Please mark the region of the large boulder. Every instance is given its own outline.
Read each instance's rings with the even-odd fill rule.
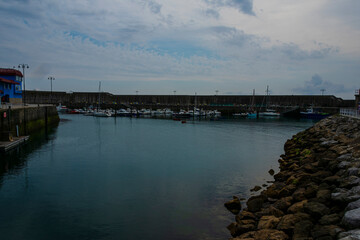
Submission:
[[[282,217],[284,214],[284,212],[278,209],[273,206],[268,206],[270,207],[265,208],[261,211],[256,213],[256,216],[260,217],[265,216],[269,216]]]
[[[360,229],[355,229],[357,230],[346,231],[348,232],[342,232],[338,235],[338,239],[341,240],[360,240]]]
[[[334,214],[326,215],[322,216],[320,220],[319,221],[319,222],[321,225],[325,225],[338,224],[339,223],[341,219],[339,215],[335,213]]]
[[[331,191],[327,189],[322,189],[318,191],[316,196],[317,200],[318,201],[322,203],[328,203],[331,198]]]
[[[255,230],[256,228],[254,224],[247,224],[245,225],[236,223],[232,223],[227,227],[233,237],[235,237],[247,232],[249,232]]]
[[[292,213],[303,212],[304,208],[304,203],[305,205],[308,201],[309,200],[304,200],[300,202],[298,202],[289,207],[287,211],[290,213]]]
[[[256,212],[260,211],[263,205],[264,201],[264,197],[260,195],[261,196],[256,196],[252,197],[247,201],[247,205],[248,211],[252,212]]]
[[[233,199],[225,203],[224,205],[228,210],[234,214],[238,214],[240,212],[241,208],[241,204],[239,198],[235,196],[233,196]]]
[[[360,208],[356,209],[354,209],[346,212],[341,222],[344,227],[348,229],[353,229],[360,228]]]
[[[298,216],[294,214],[288,214],[284,216],[283,216],[280,221],[277,227],[278,230],[282,230],[287,231],[292,230],[297,222],[301,221],[301,218]]]
[[[355,209],[360,208],[360,198],[359,200],[349,203],[345,210],[348,211]]]
[[[319,218],[330,213],[330,209],[323,204],[318,202],[306,202],[308,203],[304,204],[304,211],[308,213],[312,216],[316,218]]]
[[[264,216],[260,218],[258,225],[258,229],[274,229],[276,228],[278,223],[280,222],[280,218],[278,218],[274,216]]]
[[[276,230],[272,229],[262,229],[264,230],[259,230],[255,235],[255,239],[258,240],[285,240],[289,239],[288,235],[281,231]]]
[[[285,197],[283,198],[282,198],[276,201],[276,202],[272,205],[276,208],[282,211],[286,212],[288,208],[289,207],[291,206],[293,198],[291,197]]]
[[[293,236],[293,240],[307,239],[310,235],[310,232],[312,228],[313,224],[312,222],[308,220],[304,220],[304,221],[297,222],[294,227]]]

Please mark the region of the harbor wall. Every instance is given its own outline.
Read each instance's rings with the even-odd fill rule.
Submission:
[[[41,129],[56,125],[59,121],[59,117],[55,106],[49,105],[43,106],[37,105],[38,106],[15,107],[17,108],[0,109],[0,131],[2,138],[7,138],[11,134],[12,136],[16,136],[18,131],[20,135],[28,135],[40,129]],[[1,140],[7,140],[3,139]]]
[[[253,96],[251,95],[191,95],[115,95],[105,92],[100,93],[92,92],[56,92],[40,91],[26,91],[26,99],[27,103],[38,104],[56,104],[84,106],[95,105],[99,104],[99,97],[101,105],[118,105],[148,107],[156,108],[156,106],[182,107],[186,107],[195,105],[199,107],[218,107],[228,108],[237,107],[248,107],[252,104]],[[311,106],[329,108],[350,107],[354,107],[354,100],[344,100],[332,95],[271,95],[267,101],[269,106],[285,107],[288,106],[305,108]],[[254,98],[254,106],[258,107],[266,105],[266,99],[264,95],[256,95]]]
[[[312,127],[295,135],[285,143],[284,148],[285,152],[279,160],[280,166],[280,171],[274,175],[274,180],[271,185],[255,186],[251,191],[261,191],[259,195],[254,195],[247,200],[245,208],[241,210],[241,196],[236,196],[224,205],[235,215],[235,221],[228,228],[234,240],[247,239],[275,239],[280,240],[299,239],[358,239],[360,235],[360,119],[340,116],[333,116],[319,122]],[[273,175],[275,171],[271,169],[269,173]]]

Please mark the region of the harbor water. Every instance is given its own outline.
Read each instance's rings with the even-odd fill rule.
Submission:
[[[230,237],[226,226],[234,220],[233,215],[224,208],[223,204],[235,195],[245,199],[252,193],[248,190],[257,185],[261,185],[273,179],[267,172],[272,167],[277,173],[279,156],[283,153],[283,145],[292,135],[313,125],[311,121],[275,119],[251,119],[211,121],[188,121],[184,124],[178,121],[163,119],[117,118],[100,118],[78,115],[61,115],[62,120],[59,126],[47,134],[41,133],[31,137],[28,143],[19,149],[0,156],[0,239],[7,239],[187,239],[226,239]]]

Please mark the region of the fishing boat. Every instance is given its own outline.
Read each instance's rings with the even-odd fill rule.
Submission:
[[[328,113],[321,112],[317,111],[313,111],[315,110],[311,107],[306,110],[306,112],[300,112],[300,114],[301,118],[312,119],[323,119],[331,115]]]

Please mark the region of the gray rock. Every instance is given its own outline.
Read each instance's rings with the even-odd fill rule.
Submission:
[[[334,140],[328,140],[327,142],[327,140],[323,138],[321,145],[325,145],[325,146],[337,144],[338,142]]]
[[[334,193],[331,194],[331,196],[332,200],[336,201],[345,202],[349,203],[357,200],[360,199],[360,186],[355,186],[357,187],[353,187],[351,190],[343,189],[339,188],[335,189]]]
[[[345,232],[343,232],[338,235],[338,239],[341,240],[360,240],[360,229],[356,229],[358,230],[353,230]]]
[[[351,167],[353,168],[349,168],[347,171],[349,176],[358,176],[359,174],[359,168]]]
[[[343,161],[339,163],[338,166],[339,169],[343,169],[346,168],[351,165],[351,163],[347,161]]]
[[[349,203],[345,210],[345,211],[349,211],[355,209],[360,208],[360,198],[359,200]]]
[[[360,228],[360,208],[356,209],[354,209],[346,212],[342,220],[342,224],[347,228],[350,229]]]
[[[337,160],[342,160],[342,161],[346,160],[350,160],[352,158],[352,154],[350,153],[346,153],[348,154],[344,154],[338,157]]]

